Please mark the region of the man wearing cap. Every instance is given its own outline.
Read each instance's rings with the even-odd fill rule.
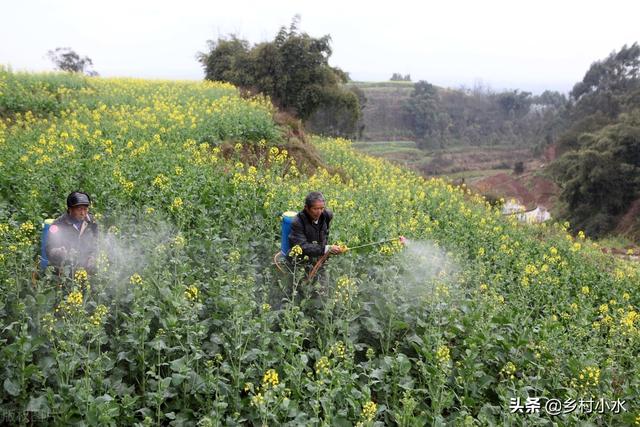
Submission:
[[[67,264],[75,268],[84,268],[90,273],[96,268],[94,260],[97,236],[97,225],[89,214],[89,209],[91,202],[89,195],[83,192],[71,192],[67,198],[67,212],[55,220],[50,227],[46,245],[46,252],[49,263],[58,269]]]

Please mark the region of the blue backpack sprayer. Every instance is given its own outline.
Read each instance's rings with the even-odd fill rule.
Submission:
[[[40,261],[39,265],[41,271],[44,271],[48,265],[48,260],[46,252],[46,246],[48,238],[49,230],[50,226],[54,221],[54,219],[46,219],[43,223],[42,227],[41,240]]]

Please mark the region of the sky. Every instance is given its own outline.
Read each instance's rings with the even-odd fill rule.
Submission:
[[[411,75],[413,81],[424,80],[442,87],[471,87],[480,84],[495,90],[518,89],[539,93],[546,89],[568,92],[584,75],[590,64],[627,44],[640,41],[640,0],[579,1],[571,0],[458,0],[389,2],[332,0],[277,0],[273,1],[231,0],[224,1],[188,0],[177,1],[151,0],[33,0],[4,1],[0,21],[0,64],[16,70],[41,71],[54,69],[46,54],[57,47],[68,47],[92,59],[95,70],[104,76],[202,80],[204,73],[195,55],[207,49],[207,41],[233,33],[253,43],[271,40],[282,25],[288,26],[295,15],[300,14],[300,29],[315,37],[331,35],[333,54],[328,62],[348,72],[354,81],[386,81],[395,72]]]

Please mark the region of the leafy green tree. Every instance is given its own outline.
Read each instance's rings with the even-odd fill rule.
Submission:
[[[581,82],[576,83],[571,92],[571,97],[576,100],[597,92],[611,92],[615,93],[624,92],[636,87],[640,81],[640,46],[637,42],[629,46],[625,45],[617,52],[613,52],[605,59],[601,61],[597,61],[592,64]]]
[[[530,92],[520,92],[517,90],[505,92],[497,95],[497,102],[505,116],[510,119],[519,118],[528,112],[532,101]]]
[[[591,235],[597,236],[611,230],[615,224],[615,220],[626,211],[632,201],[637,198],[640,187],[640,109],[632,115],[626,116],[622,122],[606,126],[598,132],[581,134],[579,144],[581,149],[568,152],[550,166],[550,171],[561,189],[562,213],[579,229],[583,229]]]
[[[433,144],[433,138],[436,137],[440,128],[439,124],[444,119],[439,104],[439,100],[437,88],[426,81],[420,81],[415,84],[413,92],[407,101],[405,107],[408,122],[417,140],[419,146],[426,147]]]
[[[331,67],[328,62],[332,53],[329,34],[316,39],[298,30],[299,17],[295,17],[289,28],[281,27],[273,40],[252,46],[246,41],[233,36],[208,42],[209,52],[199,54],[199,59],[205,69],[205,79],[227,81],[241,87],[266,94],[282,109],[294,114],[306,122],[319,109],[327,109],[327,115],[338,110],[344,123],[336,133],[342,134],[354,129],[360,117],[360,109],[358,96],[342,86],[349,80],[348,74],[339,68]]]
[[[233,82],[240,86],[247,86],[252,83],[245,71],[250,63],[249,55],[250,47],[247,41],[239,39],[234,34],[227,38],[220,38],[216,41],[208,40],[209,54],[200,54],[199,58],[205,68],[205,79],[210,80],[216,80]]]

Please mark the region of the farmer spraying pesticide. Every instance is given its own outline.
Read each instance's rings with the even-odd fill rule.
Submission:
[[[328,244],[330,225],[334,215],[331,210],[325,208],[325,199],[322,193],[318,192],[311,192],[306,196],[304,209],[297,214],[291,223],[291,229],[288,235],[288,241],[291,251],[290,255],[299,256],[306,260],[304,267],[308,275],[312,272],[315,265],[322,259],[331,254],[337,255],[343,253],[346,249],[336,245]],[[327,280],[324,271],[320,271],[320,276],[323,281]],[[316,271],[322,270],[321,264]]]
[[[325,283],[327,279],[323,267],[325,260],[331,255],[338,255],[350,250],[379,245],[397,240],[404,246],[408,240],[402,236],[360,245],[348,248],[342,245],[333,245],[328,243],[330,226],[334,214],[325,207],[325,199],[321,192],[311,192],[306,196],[304,209],[297,213],[289,211],[282,214],[282,236],[281,249],[274,258],[276,266],[284,272],[278,261],[278,257],[286,257],[288,266],[302,259],[308,282],[310,282],[317,276]]]
[[[55,267],[59,274],[65,266],[69,266],[73,271],[77,268],[82,268],[90,272],[94,271],[95,263],[95,252],[97,236],[97,225],[89,214],[91,202],[89,195],[82,192],[71,192],[67,198],[67,212],[58,218],[49,226],[47,238],[44,243],[46,256],[49,264]]]

